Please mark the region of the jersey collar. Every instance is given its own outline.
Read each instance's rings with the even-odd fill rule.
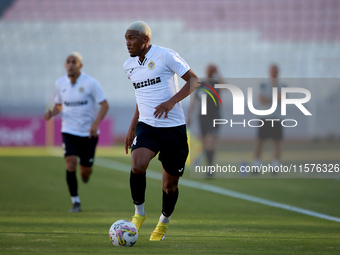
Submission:
[[[71,79],[66,75],[67,80],[68,78],[69,83],[72,87],[76,86],[78,82],[81,78],[83,76],[83,72],[82,71],[74,84],[72,84]]]
[[[153,51],[153,47],[154,48],[152,44],[150,48],[144,57],[143,61],[140,61],[139,56],[138,58],[138,62],[140,66],[144,66],[147,61],[148,60],[150,55],[151,55],[151,51]]]

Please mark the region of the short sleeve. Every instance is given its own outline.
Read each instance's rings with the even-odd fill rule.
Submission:
[[[102,102],[107,99],[106,98],[105,95],[101,86],[96,80],[93,80],[91,83],[91,89],[92,95],[96,103],[98,103],[98,104]]]
[[[124,65],[124,70],[128,79],[130,79],[130,74],[129,70],[126,69]]]
[[[128,65],[128,63],[130,59],[129,59],[124,63],[123,67],[128,79],[130,79],[131,73],[133,69],[134,68],[131,69],[127,67]]]
[[[56,81],[55,86],[55,95],[54,100],[55,104],[62,104],[62,99],[60,94],[60,90],[58,86],[58,84]]]
[[[165,52],[165,62],[168,67],[175,73],[179,75],[181,77],[188,71],[190,70],[190,67],[183,58],[180,57],[178,53],[170,49]]]

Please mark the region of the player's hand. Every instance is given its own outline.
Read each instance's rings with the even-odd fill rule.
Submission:
[[[90,129],[89,134],[89,138],[92,139],[90,138],[95,137],[99,136],[97,134],[98,128],[98,124],[94,123],[93,123]]]
[[[44,115],[46,121],[47,121],[52,118],[52,111],[51,110],[47,110],[49,111],[45,113],[45,117]]]
[[[162,103],[156,107],[155,108],[154,114],[153,114],[155,118],[156,118],[160,119],[164,113],[164,119],[168,118],[168,114],[170,110],[174,107],[175,103],[171,99],[167,101]]]
[[[131,149],[131,146],[133,142],[135,135],[135,131],[133,130],[129,130],[125,139],[125,151],[127,155],[128,153],[128,149]]]

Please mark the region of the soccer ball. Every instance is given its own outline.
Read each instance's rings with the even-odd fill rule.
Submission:
[[[115,246],[125,246],[129,247],[134,245],[136,243],[138,236],[138,231],[136,227],[132,222],[125,220],[119,220],[114,223],[111,226],[109,231],[109,235],[111,243]]]

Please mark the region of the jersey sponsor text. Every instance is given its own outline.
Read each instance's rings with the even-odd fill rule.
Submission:
[[[133,83],[134,88],[137,89],[148,86],[158,83],[162,82],[161,81],[160,77],[158,77],[154,79],[148,79],[147,81],[143,81],[138,83]]]
[[[88,103],[88,101],[86,100],[84,101],[78,101],[70,102],[64,101],[64,105],[67,106],[72,106],[70,107],[74,106],[78,106],[87,105]]]

